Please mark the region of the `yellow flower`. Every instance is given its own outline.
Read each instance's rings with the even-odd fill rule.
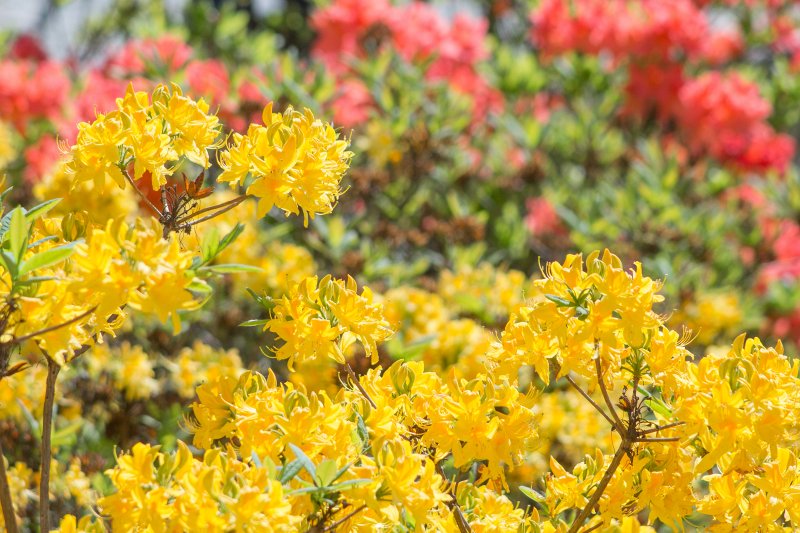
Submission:
[[[302,211],[305,225],[318,214],[327,214],[331,212],[341,193],[340,182],[349,165],[352,153],[346,150],[350,141],[340,139],[332,126],[316,119],[310,110],[306,109],[302,113],[290,107],[282,114],[272,112],[271,102],[263,111],[263,126],[251,125],[246,135],[233,134],[227,148],[220,153],[219,163],[223,170],[218,181],[242,185],[247,175],[252,175],[253,179],[248,186],[247,193],[258,197],[258,216],[263,218],[274,205],[288,214],[298,214]]]
[[[104,192],[106,178],[111,178],[121,189],[126,187],[125,173],[129,164],[133,165],[133,179],[139,179],[149,173],[153,190],[161,188],[177,167],[179,159],[184,158],[205,168],[209,166],[208,150],[218,147],[216,139],[220,130],[218,117],[208,113],[208,106],[203,100],[195,101],[183,95],[178,87],[156,86],[151,99],[145,92],[136,92],[129,84],[125,96],[116,100],[116,110],[104,115],[100,114],[93,123],[80,123],[76,144],[71,147],[66,170],[76,184],[90,180],[94,182],[96,191]]]
[[[373,364],[377,362],[377,343],[385,341],[393,332],[384,317],[382,305],[374,302],[372,292],[365,286],[359,295],[355,279],[339,280],[327,276],[320,280],[315,276],[305,279],[286,296],[278,300],[264,329],[272,332],[285,343],[274,352],[277,359],[287,359],[291,370],[295,361],[301,362],[321,357],[329,357],[343,364],[345,351],[356,341],[360,343]]]

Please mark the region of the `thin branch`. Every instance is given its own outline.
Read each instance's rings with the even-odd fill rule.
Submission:
[[[253,197],[249,195],[240,195],[240,196],[231,200],[218,204],[204,208],[183,217],[176,221],[174,225],[179,226],[190,221],[201,214],[211,211],[215,211],[215,212],[200,219],[192,221],[190,225],[195,225],[199,223],[210,219],[220,215],[235,207],[244,201]]]
[[[366,504],[364,504],[352,511],[342,518],[331,524],[323,529],[323,533],[326,532],[335,530],[335,528],[339,526],[360,512],[367,507]]]
[[[681,441],[679,437],[661,437],[657,438],[636,438],[635,442],[676,442]]]
[[[580,533],[588,533],[595,530],[600,528],[603,524],[603,522],[602,521],[597,524],[587,529]]]
[[[135,191],[144,201],[157,215],[160,219],[162,217],[162,213],[137,186],[127,171],[128,170],[123,170],[122,172]]]
[[[14,338],[11,342],[18,344],[20,344],[34,337],[42,335],[65,327],[79,321],[94,312],[97,308],[97,305],[87,311],[63,323],[53,326],[19,337]]]
[[[611,480],[616,470],[619,466],[622,460],[630,450],[631,444],[624,436],[623,441],[613,457],[603,477],[597,486],[589,501],[578,516],[573,522],[568,533],[577,533],[580,529],[585,521],[589,517],[600,500],[604,491]]]
[[[667,429],[685,424],[685,421],[680,421],[672,423],[662,426],[658,426],[650,429],[644,430],[638,432],[639,435],[645,435],[653,433]]]
[[[614,419],[617,430],[621,435],[625,433],[625,426],[619,417],[612,403],[604,383],[599,355],[596,352],[595,361],[598,381],[604,400]]]
[[[601,414],[602,414],[605,419],[612,425],[614,429],[617,429],[614,420],[603,410],[601,406],[594,401],[589,394],[585,391],[567,374],[566,378],[569,383]]]
[[[353,382],[360,392],[372,407],[373,409],[377,407],[376,403],[372,399],[367,392],[363,387],[358,379],[349,363],[350,362],[345,361],[345,367],[348,374],[350,378]]]
[[[450,493],[451,499],[447,504],[453,514],[454,519],[460,533],[471,533],[472,531],[470,526],[465,516],[456,499],[455,493]],[[436,472],[445,480],[447,479],[444,473],[443,469],[439,463],[435,463]],[[436,461],[432,457],[431,460]]]
[[[40,531],[45,532],[50,531],[49,508],[49,492],[50,470],[52,453],[51,446],[51,439],[55,390],[57,378],[61,368],[59,364],[44,351],[48,365],[48,371],[46,383],[43,418],[41,448],[41,461],[39,507]]]
[[[5,457],[2,449],[2,445],[0,442],[0,504],[2,507],[2,512],[6,531],[9,533],[18,533],[17,523],[5,465]]]

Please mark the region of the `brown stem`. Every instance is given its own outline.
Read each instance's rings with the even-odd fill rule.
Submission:
[[[252,197],[248,195],[240,195],[240,196],[231,200],[218,204],[204,208],[183,217],[175,222],[177,226],[181,225],[208,211],[216,211],[211,214],[189,223],[195,225],[220,215],[235,207],[247,199]]]
[[[331,524],[323,529],[323,533],[326,532],[335,530],[335,528],[339,526],[366,508],[366,504],[364,504],[352,511],[342,518]]]
[[[604,400],[615,422],[614,425],[620,434],[625,434],[626,430],[614,407],[604,383],[601,365],[599,357],[599,353],[596,353],[595,359],[595,363],[598,381]]]
[[[0,442],[0,504],[2,507],[2,512],[5,526],[5,530],[9,533],[18,533],[16,518],[5,465],[5,459],[2,448],[2,444]]]
[[[47,354],[48,371],[46,383],[42,430],[41,453],[41,473],[39,503],[40,531],[45,532],[50,531],[49,508],[49,488],[51,457],[52,453],[51,446],[51,438],[56,381],[61,367]]]
[[[678,421],[672,423],[661,426],[658,426],[650,429],[639,431],[638,435],[645,435],[681,425],[683,425],[686,423],[683,421]]]
[[[471,533],[472,531],[470,526],[465,516],[456,499],[455,491],[450,494],[451,498],[447,503],[447,504],[453,514],[454,519],[460,533]],[[439,463],[436,463],[436,471],[445,481],[446,479],[443,469]]]
[[[137,186],[127,171],[128,170],[123,170],[123,174],[127,179],[135,191],[145,202],[157,215],[160,219],[162,217],[162,213],[147,197]]]
[[[63,323],[48,327],[21,337],[17,337],[11,340],[14,343],[19,344],[32,338],[38,336],[40,336],[67,326],[79,321],[94,312],[97,308],[97,305],[87,311]]]
[[[603,410],[601,406],[594,401],[589,394],[585,391],[567,374],[566,378],[569,383],[601,414],[616,430],[616,425],[613,419]]]
[[[377,407],[376,403],[373,401],[367,392],[360,383],[359,379],[355,374],[352,368],[349,364],[349,362],[345,361],[345,367],[348,374],[351,380],[360,392],[372,407],[373,409]]]
[[[603,477],[597,486],[589,501],[578,516],[573,522],[568,533],[577,533],[580,529],[585,521],[589,517],[600,500],[604,491],[611,480],[616,470],[619,466],[622,460],[630,450],[631,444],[627,437],[623,437],[623,441],[613,457]]]
[[[679,437],[659,437],[655,438],[637,438],[635,442],[676,442],[681,441]]]

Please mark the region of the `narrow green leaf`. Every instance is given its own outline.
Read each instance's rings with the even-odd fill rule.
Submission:
[[[52,248],[34,255],[22,263],[19,267],[19,277],[23,276],[35,270],[48,267],[63,261],[73,254],[76,242],[72,242],[67,244]]]
[[[202,266],[196,270],[199,272],[208,272],[220,274],[247,272],[263,272],[263,269],[255,266],[242,264],[219,264],[217,265]]]
[[[316,469],[313,462],[308,457],[299,447],[292,443],[289,443],[289,446],[299,461],[301,461],[302,466],[306,469],[313,479],[317,479]]]
[[[572,302],[558,296],[549,294],[544,295],[548,300],[552,301],[562,307],[568,307],[572,305]]]
[[[526,496],[532,500],[536,502],[541,503],[545,501],[545,496],[532,488],[524,486],[518,486],[519,490]]]
[[[56,206],[61,200],[60,198],[55,198],[41,203],[27,211],[25,215],[28,222],[32,222],[44,215]]]
[[[11,252],[3,249],[0,253],[0,259],[8,272],[11,276],[12,279],[17,279],[17,274],[18,268],[16,259]]]
[[[233,229],[220,239],[217,250],[217,254],[221,253],[227,247],[244,231],[245,227],[242,223],[238,223]]]
[[[28,227],[22,207],[17,207],[11,212],[10,223],[7,236],[7,240],[9,244],[9,249],[14,259],[15,265],[19,263],[26,249],[28,232]]]
[[[345,489],[357,487],[366,485],[374,481],[371,479],[352,479],[354,480],[349,480],[330,486],[330,489],[338,491]]]
[[[239,327],[254,327],[261,326],[265,325],[268,321],[267,319],[251,319],[253,320],[248,320],[239,324]]]
[[[281,484],[286,484],[296,476],[300,471],[303,467],[303,462],[297,459],[285,465],[281,470],[278,480]]]

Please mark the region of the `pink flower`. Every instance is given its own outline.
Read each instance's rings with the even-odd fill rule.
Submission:
[[[210,101],[219,105],[227,100],[230,87],[230,82],[227,71],[223,63],[217,60],[193,60],[186,67],[185,74],[190,89],[194,96],[206,96]]]
[[[23,134],[30,120],[43,118],[53,120],[58,117],[65,102],[70,89],[70,82],[60,63],[49,61],[37,63],[26,61],[7,61],[0,61],[0,118],[12,123]]]
[[[39,181],[52,170],[52,168],[62,155],[55,137],[50,135],[44,135],[35,143],[24,150],[24,158],[26,163],[26,167],[24,173],[24,179],[30,183],[35,183]]]
[[[192,49],[177,37],[165,35],[154,39],[133,40],[125,44],[121,50],[107,59],[104,69],[117,76],[122,77],[143,74],[148,67],[153,67],[159,70],[163,69],[168,73],[174,72],[181,68],[192,56]]]
[[[548,200],[543,197],[529,198],[526,202],[526,206],[528,213],[525,219],[526,226],[532,235],[539,237],[547,235],[567,236],[567,231],[553,206]]]
[[[373,98],[367,87],[361,81],[354,79],[349,79],[339,84],[337,94],[330,103],[333,113],[333,120],[335,125],[350,128],[363,124],[368,120],[370,112],[373,106]]]
[[[28,34],[22,34],[15,39],[11,46],[8,57],[13,59],[30,60],[37,62],[45,61],[48,57],[38,38]]]
[[[771,111],[770,105],[760,94],[757,86],[745,80],[735,73],[725,76],[715,71],[686,82],[679,93],[680,109],[677,120],[691,151],[697,154],[706,153],[743,170],[760,171],[771,169],[784,172],[794,154],[794,142],[789,136],[777,133],[765,122]]]

